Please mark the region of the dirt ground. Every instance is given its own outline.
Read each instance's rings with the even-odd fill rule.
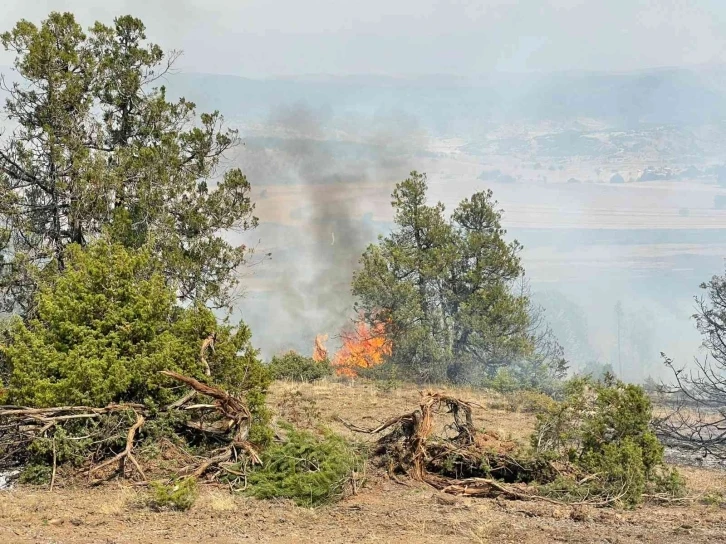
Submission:
[[[64,488],[61,482],[53,494],[44,489],[25,487],[0,492],[0,543],[92,543],[115,544],[138,543],[337,542],[535,543],[564,542],[595,543],[666,542],[670,543],[726,542],[726,509],[694,500],[682,506],[645,505],[634,510],[598,509],[506,500],[458,498],[435,491],[424,484],[401,485],[373,472],[358,493],[336,504],[316,509],[299,508],[285,501],[262,501],[234,495],[219,487],[203,486],[198,500],[189,512],[154,512],[143,506],[144,491],[118,482],[95,488]],[[305,385],[281,383],[275,385],[269,400],[271,407],[291,419],[319,418],[338,432],[349,433],[335,418],[339,417],[368,426],[415,407],[419,395],[414,388],[401,388],[385,391],[373,385],[328,383]],[[532,427],[533,416],[507,410],[502,398],[459,389],[457,395],[482,404],[475,417],[477,425],[517,440],[524,440]],[[692,468],[683,470],[695,497],[726,489],[726,473]]]

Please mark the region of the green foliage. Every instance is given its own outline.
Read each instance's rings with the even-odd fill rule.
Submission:
[[[393,348],[391,362],[400,368],[405,377],[423,381],[439,381],[469,382],[472,374],[507,365],[514,359],[531,356],[535,351],[529,300],[517,285],[524,273],[518,256],[521,247],[516,240],[507,244],[500,214],[490,191],[476,193],[459,204],[448,221],[445,217],[443,204],[426,205],[426,175],[412,172],[409,178],[397,184],[392,196],[396,228],[390,235],[369,246],[361,258],[361,270],[354,275],[353,293],[357,298],[357,308],[370,325],[384,324]]]
[[[114,240],[134,249],[150,243],[163,266],[160,271],[182,300],[227,305],[236,280],[234,271],[245,259],[247,248],[227,243],[221,234],[230,229],[244,230],[256,227],[248,181],[238,168],[220,172],[219,159],[238,140],[236,131],[224,129],[220,112],[197,114],[196,105],[184,99],[169,101],[164,87],[156,86],[174,63],[176,55],[165,55],[159,46],[147,42],[143,22],[130,16],[118,17],[110,26],[98,22],[85,33],[72,14],[52,12],[39,26],[24,20],[0,37],[3,47],[15,55],[14,67],[20,80],[11,85],[4,113],[19,128],[7,132],[0,148],[0,214],[4,218],[0,235],[0,301],[6,310],[26,311],[41,272],[49,267],[62,271],[67,261],[66,251],[71,244],[85,245],[100,235],[104,228]]]
[[[562,388],[562,379],[566,373],[567,367],[566,363],[562,357],[543,357],[538,354],[531,357],[514,359],[508,366],[493,369],[493,372],[475,383],[484,387],[506,394],[521,391],[538,391],[548,396],[560,396]]]
[[[249,486],[248,493],[260,499],[281,498],[291,499],[300,506],[313,507],[331,502],[342,496],[345,486],[355,471],[359,469],[362,461],[350,445],[342,437],[327,431],[322,438],[309,431],[297,430],[289,427],[284,442],[273,444],[265,450],[262,458],[263,464],[249,473],[247,480]]]
[[[597,382],[584,378],[575,379],[567,383],[565,400],[555,404],[545,413],[539,415],[532,441],[537,452],[553,452],[566,456],[570,462],[594,476],[583,489],[617,499],[624,504],[633,505],[641,502],[643,494],[648,488],[675,495],[683,491],[683,483],[676,471],[669,471],[664,467],[663,447],[651,430],[652,409],[650,399],[641,387],[620,382],[609,376],[604,382]],[[564,485],[561,480],[549,486],[552,491]]]
[[[713,506],[719,506],[723,505],[726,500],[722,492],[709,492],[701,497],[700,502],[703,504]]]
[[[686,496],[686,481],[676,468],[670,468],[663,466],[658,466],[651,476],[650,486],[655,492],[663,494],[669,497],[681,498]]]
[[[148,505],[152,508],[158,510],[171,510],[186,511],[193,505],[198,496],[197,482],[195,478],[188,477],[173,481],[169,484],[162,482],[150,482],[151,496],[148,501]]]
[[[147,418],[144,424],[139,430],[137,434],[142,447],[153,446],[164,440],[169,440],[180,447],[184,447],[186,443],[179,432],[180,429],[184,429],[191,416],[188,411],[176,410],[158,412]],[[134,423],[135,415],[127,412],[126,420],[120,428],[125,429],[129,427]],[[113,425],[120,426],[114,422],[113,414],[99,420],[104,426]],[[115,449],[124,448],[126,436],[124,432]]]
[[[647,473],[645,459],[648,455],[643,446],[630,437],[626,437],[621,440],[604,444],[596,450],[591,450],[584,453],[580,461],[583,466],[594,474],[598,474],[609,496],[620,496],[623,503],[631,505],[639,503],[645,488]]]
[[[323,378],[332,375],[332,368],[328,360],[318,362],[311,357],[306,357],[292,350],[280,355],[273,356],[270,362],[268,368],[271,377],[276,380],[290,380],[302,382],[312,382]]]
[[[208,355],[213,379],[231,392],[245,394],[252,410],[264,415],[264,392],[270,380],[250,343],[250,330],[242,324],[236,331],[218,323],[211,311],[199,305],[178,307],[173,293],[166,285],[158,264],[147,247],[134,251],[100,240],[84,250],[77,246],[68,247],[66,269],[42,287],[35,298],[35,313],[27,322],[16,319],[7,333],[7,342],[2,348],[3,374],[8,375],[4,401],[15,404],[42,407],[69,405],[104,406],[113,402],[140,402],[151,406],[172,402],[180,393],[180,388],[173,387],[158,371],[172,370],[200,378],[204,377],[199,351],[203,340],[214,330],[217,334],[214,353]]]
[[[378,380],[374,383],[377,389],[384,393],[390,393],[400,388],[402,384],[402,382],[393,378],[390,378],[382,380]]]
[[[259,447],[271,442],[265,396],[271,378],[251,344],[251,332],[243,323],[235,328],[219,322],[208,306],[227,307],[237,281],[235,271],[246,259],[247,247],[228,244],[222,233],[256,227],[248,182],[239,169],[221,171],[219,159],[238,140],[236,131],[225,129],[219,112],[197,114],[196,105],[184,99],[168,101],[165,88],[156,86],[172,66],[177,54],[166,56],[159,46],[147,42],[143,22],[130,16],[116,18],[111,26],[97,23],[85,32],[71,13],[52,13],[39,26],[24,20],[0,37],[3,47],[15,55],[16,82],[10,86],[4,112],[14,127],[0,143],[0,309],[22,315],[2,323],[3,342],[0,348],[0,402],[39,407],[133,402],[145,404],[146,423],[138,432],[136,446],[146,447],[163,437],[182,447],[209,449],[211,438],[189,435],[184,415],[157,410],[188,391],[159,373],[167,369],[213,383],[245,399],[252,415],[249,439]],[[40,478],[51,463],[78,465],[109,457],[123,447],[134,413],[108,413],[95,418],[59,421],[32,440],[3,441],[1,455],[6,462],[29,463],[28,478]],[[159,503],[187,509],[194,482],[180,481],[171,489],[158,488]],[[205,353],[211,377],[199,352],[204,340],[214,333],[214,346]]]
[[[37,485],[44,485],[50,482],[52,475],[52,467],[47,464],[28,464],[23,469],[19,476],[19,483]]]
[[[390,392],[401,387],[405,380],[402,378],[402,369],[391,360],[385,360],[380,364],[364,368],[356,368],[356,372],[359,377],[371,380],[378,389],[384,392]]]
[[[48,465],[52,464],[54,456],[58,465],[67,463],[79,467],[87,458],[88,451],[94,444],[93,436],[95,431],[110,427],[112,422],[118,425],[124,423],[127,418],[119,417],[111,417],[100,425],[96,422],[83,422],[76,425],[71,425],[67,428],[60,426],[53,430],[52,436],[40,437],[32,441],[28,448],[29,457],[31,464],[39,464],[44,463]],[[116,438],[106,439],[106,437],[95,440],[97,447],[99,442],[105,442],[110,446],[117,445],[123,447],[121,443],[126,441],[120,435]],[[80,440],[75,431],[82,430],[88,431],[86,435],[81,435]]]
[[[268,374],[263,377],[265,386],[264,389],[257,387],[247,392],[245,399],[252,416],[252,422],[249,431],[249,441],[259,447],[264,448],[272,441],[274,434],[269,425],[271,414],[265,403],[266,391],[269,381]]]

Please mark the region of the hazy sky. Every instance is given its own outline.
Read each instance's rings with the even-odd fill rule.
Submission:
[[[114,16],[130,13],[144,19],[151,37],[166,49],[182,49],[185,54],[179,67],[187,71],[225,73],[256,77],[280,75],[373,73],[400,74],[447,73],[470,75],[496,70],[509,71],[590,69],[594,70],[627,70],[664,66],[725,63],[726,59],[726,2],[719,0],[376,0],[357,1],[337,0],[120,0],[109,2],[90,0],[5,0],[0,11],[0,27],[7,30],[21,17],[37,22],[52,10],[74,12],[85,27],[95,20],[111,21]],[[0,64],[9,65],[12,58],[2,51]]]

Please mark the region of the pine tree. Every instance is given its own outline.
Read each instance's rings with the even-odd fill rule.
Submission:
[[[448,221],[444,216],[444,206],[440,203],[431,206],[426,203],[426,175],[412,172],[409,178],[399,183],[393,193],[396,229],[387,237],[368,247],[361,259],[362,269],[354,276],[353,291],[358,300],[357,308],[370,324],[383,324],[392,345],[391,361],[419,380],[461,380],[475,368],[491,370],[508,363],[515,358],[531,354],[534,349],[528,297],[516,288],[524,273],[518,256],[521,246],[515,241],[507,243],[504,238],[506,232],[500,225],[501,215],[490,191],[478,193],[460,203]]]
[[[14,126],[0,145],[0,257],[0,299],[5,310],[25,312],[46,268],[63,270],[69,244],[85,245],[105,231],[113,240],[133,249],[148,243],[164,265],[164,275],[182,300],[210,303],[217,306],[228,304],[235,282],[234,272],[245,260],[247,248],[231,246],[221,235],[229,229],[246,230],[256,226],[248,181],[238,168],[220,172],[220,157],[238,140],[236,131],[225,129],[219,112],[197,114],[195,105],[183,99],[168,101],[165,88],[156,85],[173,64],[178,54],[166,55],[159,46],[147,43],[143,22],[127,15],[116,19],[111,27],[97,22],[86,34],[70,13],[53,13],[39,26],[24,20],[0,37],[6,49],[16,54],[14,66],[20,80],[4,87],[9,94],[4,111]]]

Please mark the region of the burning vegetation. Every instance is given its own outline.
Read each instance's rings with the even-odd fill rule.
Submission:
[[[328,334],[318,335],[315,337],[313,354],[312,357],[314,361],[320,363],[328,360],[328,351],[325,345],[328,339]]]
[[[336,374],[340,376],[356,377],[359,370],[375,367],[383,363],[386,357],[391,355],[391,344],[386,337],[384,324],[379,324],[372,327],[359,320],[353,329],[345,332],[341,335],[343,343],[342,347],[336,354],[332,362]]]

